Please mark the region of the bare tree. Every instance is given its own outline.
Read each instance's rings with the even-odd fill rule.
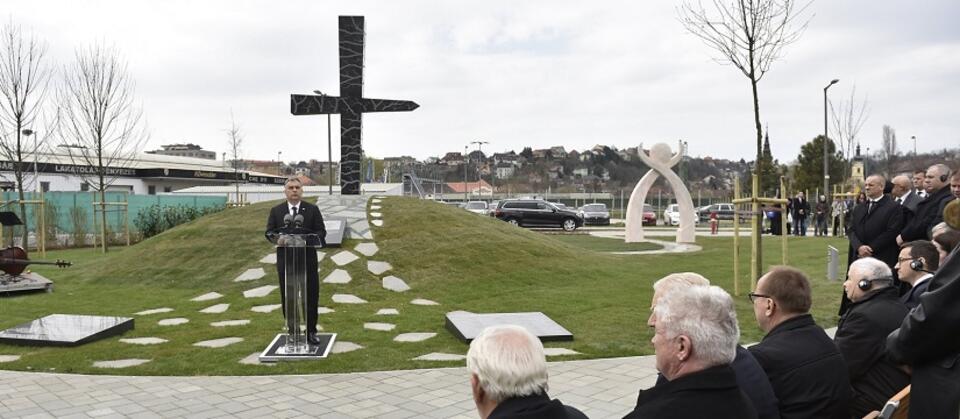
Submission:
[[[232,160],[231,165],[234,170],[235,196],[236,202],[240,203],[240,194],[239,190],[240,178],[239,173],[242,163],[241,148],[243,140],[243,136],[239,126],[235,121],[232,111],[231,113],[231,126],[226,130],[228,139],[228,151]]]
[[[32,35],[25,35],[20,27],[9,21],[0,32],[0,96],[0,153],[8,161],[13,162],[13,173],[18,195],[20,217],[23,223],[22,247],[26,249],[28,241],[28,221],[24,199],[24,185],[30,176],[29,165],[25,161],[25,155],[32,155],[35,160],[40,143],[37,131],[41,131],[40,137],[46,138],[54,128],[45,124],[41,127],[34,125],[42,122],[38,120],[43,108],[43,103],[53,68],[46,63],[45,56],[47,49],[46,44]],[[25,136],[34,135],[33,148],[28,146]]]
[[[831,113],[834,129],[834,135],[839,145],[844,158],[848,162],[852,160],[859,133],[869,116],[868,101],[865,96],[860,102],[856,96],[856,84],[851,90],[849,101],[842,101],[835,107],[833,101],[830,102]],[[843,179],[846,180],[847,172],[845,169]]]
[[[121,60],[117,51],[113,48],[97,45],[84,49],[79,49],[76,54],[76,61],[64,70],[64,80],[59,92],[58,102],[62,105],[62,119],[59,133],[67,148],[72,161],[79,166],[87,166],[76,171],[99,195],[102,247],[106,253],[106,191],[120,175],[132,170],[130,166],[148,138],[141,108],[134,103],[135,85],[128,72],[126,63]]]
[[[882,147],[880,153],[880,157],[884,165],[886,174],[891,175],[893,172],[896,161],[897,153],[897,142],[895,129],[887,125],[884,124],[882,134]]]
[[[758,90],[757,84],[770,69],[773,62],[780,58],[784,47],[798,40],[807,25],[807,21],[795,22],[809,3],[797,9],[796,0],[711,0],[709,12],[700,1],[695,2],[687,1],[678,10],[681,22],[687,30],[720,55],[715,60],[722,64],[731,64],[750,80],[753,102],[756,137],[756,150],[755,169],[758,176],[762,176],[762,134]]]

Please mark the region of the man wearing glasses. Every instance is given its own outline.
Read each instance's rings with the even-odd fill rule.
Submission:
[[[757,323],[766,334],[760,343],[748,348],[765,371],[779,400],[781,419],[822,418],[848,419],[851,393],[846,364],[833,342],[820,327],[816,325],[809,311],[812,304],[810,282],[802,272],[793,268],[781,266],[775,267],[758,281],[755,292],[749,293]]]
[[[933,277],[933,272],[939,268],[939,252],[931,242],[924,240],[903,243],[895,268],[900,281],[910,284],[910,290],[902,296],[901,300],[906,306],[908,310],[920,305],[920,297],[927,289],[929,285],[929,279]]]

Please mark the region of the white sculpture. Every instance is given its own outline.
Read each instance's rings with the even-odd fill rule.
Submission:
[[[662,143],[658,143],[651,147],[648,157],[643,151],[642,144],[638,147],[640,159],[651,168],[641,179],[633,190],[627,207],[626,220],[626,235],[625,242],[638,242],[644,240],[643,222],[643,209],[646,196],[650,188],[659,176],[663,175],[673,189],[678,204],[680,217],[676,241],[680,243],[695,243],[694,209],[689,192],[679,177],[670,169],[680,162],[685,152],[681,141],[679,152],[673,155],[669,145]]]

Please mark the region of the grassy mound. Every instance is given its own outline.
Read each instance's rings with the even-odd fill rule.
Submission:
[[[382,289],[379,278],[366,271],[366,257],[340,268],[328,258],[340,250],[330,249],[320,264],[321,279],[336,269],[346,270],[353,279],[349,284],[321,284],[321,304],[337,311],[320,316],[320,324],[329,332],[338,333],[338,340],[357,343],[365,348],[316,362],[282,363],[275,366],[243,365],[237,361],[263,349],[282,326],[281,313],[252,313],[253,306],[279,303],[277,291],[263,298],[243,298],[243,290],[278,283],[273,266],[257,262],[273,250],[262,235],[268,210],[275,202],[227,210],[178,227],[129,248],[117,248],[104,256],[91,249],[49,252],[48,258],[71,259],[76,265],[66,270],[37,265],[34,269],[57,282],[55,292],[0,297],[0,329],[54,313],[132,316],[142,310],[166,307],[174,312],[136,317],[136,329],[121,337],[161,337],[169,342],[152,346],[131,345],[112,338],[73,348],[36,348],[0,345],[0,354],[21,354],[21,360],[0,365],[4,369],[147,375],[241,375],[385,370],[457,365],[411,359],[430,352],[465,353],[467,347],[443,329],[444,313],[455,310],[482,312],[542,311],[574,333],[576,341],[548,344],[572,348],[587,358],[649,354],[651,332],[645,325],[654,280],[674,271],[696,271],[732,291],[731,238],[698,238],[705,250],[690,254],[616,256],[591,250],[607,248],[598,238],[555,236],[517,228],[489,217],[480,217],[455,208],[412,199],[388,198],[382,204],[384,227],[372,227],[380,252],[368,259],[391,262],[393,269],[383,275],[397,275],[413,288],[402,294]],[[823,254],[827,243],[844,250],[846,240],[791,237],[790,261],[814,278],[816,319],[826,326],[834,326],[840,286],[823,280]],[[761,334],[754,324],[750,303],[743,297],[736,299],[745,341],[757,340]],[[152,359],[146,364],[121,370],[93,369],[92,362],[126,358]],[[244,342],[213,350],[192,346],[196,342],[225,337],[242,337]],[[420,343],[397,343],[392,340],[399,332],[435,332],[438,336]],[[352,293],[370,302],[358,305],[334,304],[329,297],[335,293]],[[247,269],[262,267],[268,275],[260,280],[238,283],[232,280]],[[779,242],[764,241],[767,261],[779,261]],[[363,329],[366,322],[395,323],[394,331],[382,332]],[[201,309],[217,303],[230,303],[229,311],[221,314],[199,313]],[[181,316],[191,321],[181,326],[158,326],[157,320]],[[225,296],[215,301],[193,302],[189,299],[213,290]],[[250,319],[249,325],[215,328],[210,322]],[[439,306],[410,305],[414,297],[439,301]],[[380,308],[397,308],[400,316],[375,316]],[[742,270],[748,269],[749,247],[743,246]],[[357,241],[347,241],[342,248],[352,250]]]

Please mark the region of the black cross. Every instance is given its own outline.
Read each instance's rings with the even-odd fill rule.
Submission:
[[[362,153],[362,114],[370,112],[391,112],[415,110],[419,105],[412,101],[373,99],[363,98],[364,20],[364,16],[339,16],[339,23],[340,97],[291,94],[291,114],[296,115],[341,114],[341,128],[341,195],[360,195],[360,168]]]

